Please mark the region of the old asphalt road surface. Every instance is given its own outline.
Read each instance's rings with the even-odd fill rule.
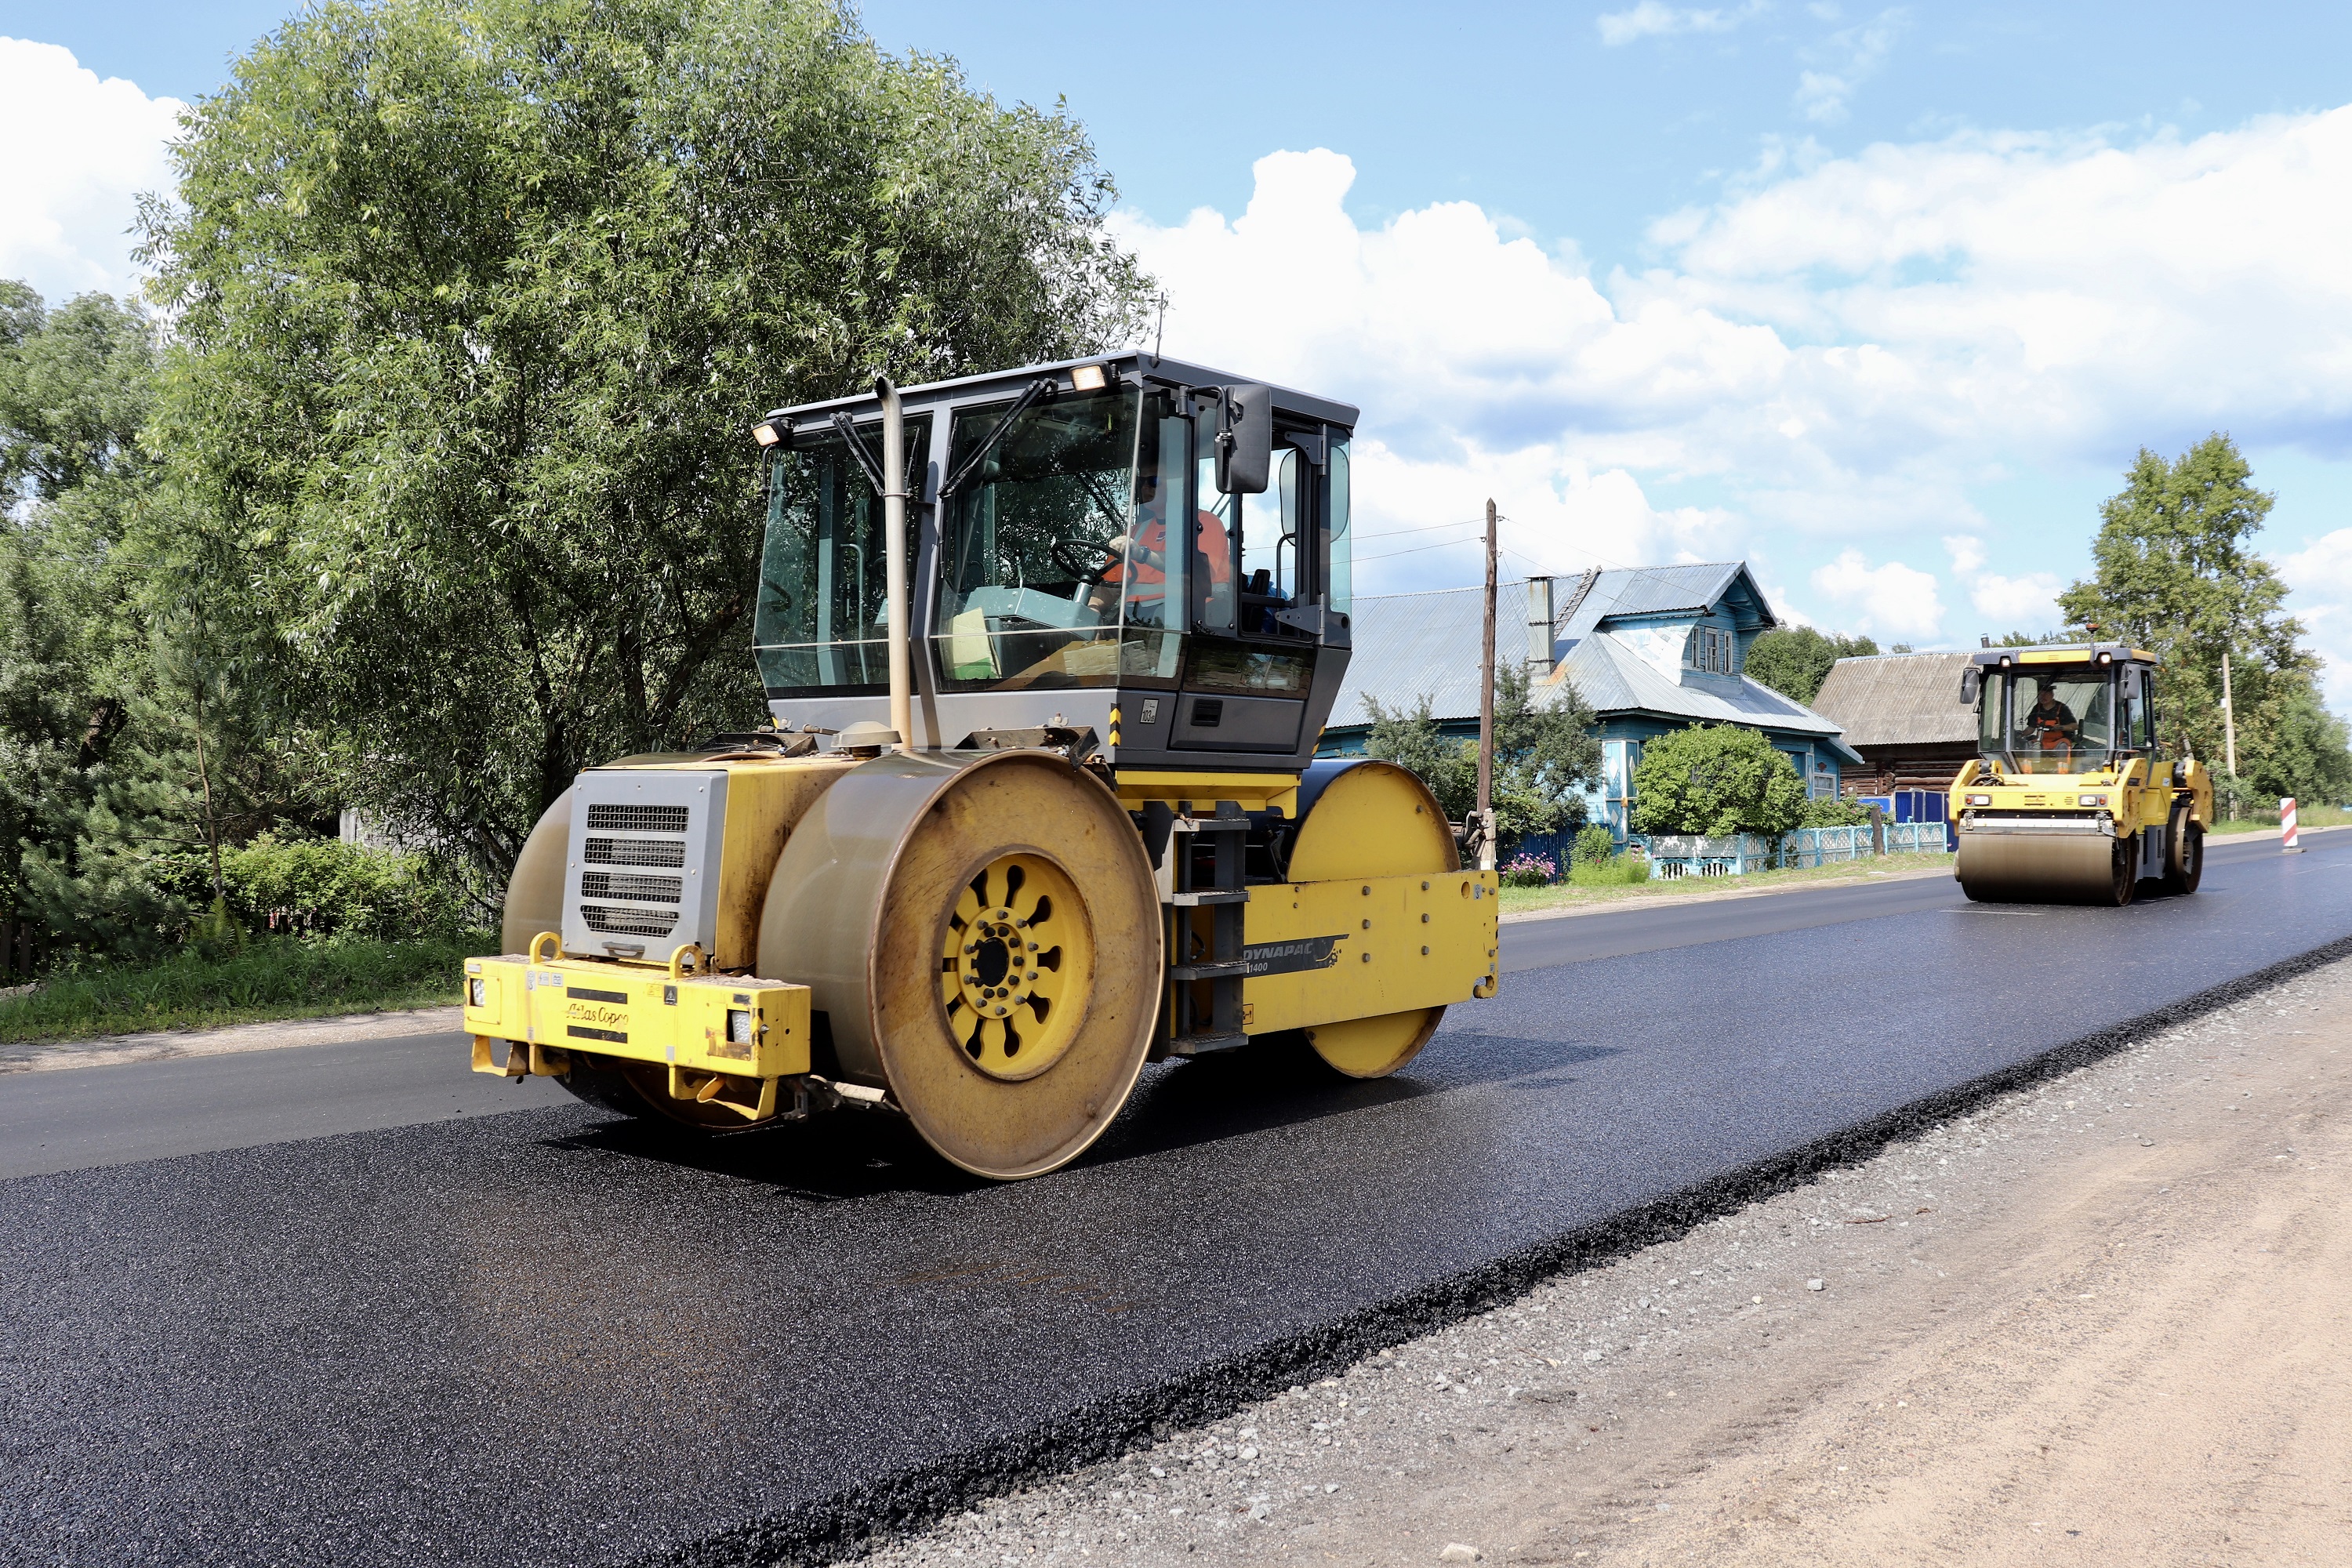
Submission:
[[[2217,850],[2200,896],[2109,910],[1969,907],[1941,882],[1716,903],[1653,932],[1647,950],[1563,963],[1610,934],[1595,917],[1510,927],[1507,954],[1549,953],[1488,1003],[1463,1007],[1405,1077],[1341,1084],[1278,1052],[1155,1069],[1111,1138],[1075,1170],[1008,1188],[961,1182],[902,1150],[887,1122],[841,1121],[686,1154],[570,1105],[479,1116],[419,1101],[415,1123],[287,1141],[320,1124],[281,1113],[275,1131],[219,1111],[216,1079],[176,1080],[211,1109],[213,1151],[123,1164],[121,1142],[0,1185],[0,1563],[726,1563],[759,1560],[933,1513],[1014,1469],[1111,1453],[1158,1420],[1190,1421],[1444,1319],[1600,1249],[1654,1236],[1809,1164],[1853,1153],[2047,1058],[2086,1055],[2120,1026],[2352,939],[2352,834],[2286,858],[2266,844]],[[191,1062],[18,1076],[0,1087],[5,1157],[19,1159],[28,1126],[14,1104],[35,1079],[75,1080],[84,1097],[41,1113],[164,1127],[153,1074]],[[289,1068],[236,1089],[259,1105],[332,1089]]]

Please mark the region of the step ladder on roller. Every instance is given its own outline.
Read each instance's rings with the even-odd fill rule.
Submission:
[[[1248,1037],[1243,1029],[1243,988],[1247,968],[1244,939],[1247,817],[1237,801],[1220,801],[1213,816],[1177,815],[1164,861],[1163,893],[1171,916],[1171,975],[1174,1011],[1166,1053],[1177,1057],[1194,1057],[1246,1045]],[[1198,994],[1199,982],[1208,983],[1205,1009]],[[1208,910],[1207,931],[1203,933],[1196,910]]]

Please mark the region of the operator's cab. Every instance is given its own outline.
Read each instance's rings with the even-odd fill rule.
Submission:
[[[1095,731],[1107,761],[1128,767],[1303,770],[1338,693],[1348,657],[1350,405],[1134,352],[910,388],[902,392],[911,543],[910,619],[918,629],[911,746],[955,748],[975,734],[1055,726]],[[888,647],[879,454],[882,407],[875,396],[779,409],[759,429],[768,447],[768,524],[755,618],[755,652],[772,716],[785,727],[838,730],[858,721],[887,723]]]
[[[1990,650],[1974,655],[1969,673],[1977,687],[1979,755],[1988,765],[2017,774],[2087,774],[2113,771],[2135,757],[2158,757],[2154,655],[2125,647],[2091,644],[2014,650]]]

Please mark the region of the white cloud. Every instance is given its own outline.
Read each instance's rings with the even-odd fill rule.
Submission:
[[[1952,534],[1942,538],[1953,574],[1966,584],[1972,605],[1988,622],[1983,629],[1997,633],[2011,630],[2039,631],[2057,626],[2060,618],[2055,601],[2062,584],[2056,574],[2044,572],[2009,576],[1984,571],[1990,557],[1983,540],[1973,534]]]
[[[1502,229],[1475,205],[1444,204],[1405,213],[1377,231],[1360,229],[1341,203],[1356,174],[1349,159],[1323,149],[1261,158],[1250,206],[1232,221],[1206,208],[1169,227],[1124,213],[1115,228],[1171,291],[1165,342],[1170,354],[1345,394],[1369,411],[1358,461],[1361,554],[1375,555],[1379,531],[1472,517],[1492,494],[1511,519],[1504,539],[1524,560],[1564,571],[1602,560],[1633,563],[1738,552],[1742,535],[1725,509],[1653,507],[1633,468],[1672,468],[1688,459],[1675,429],[1699,413],[1722,384],[1765,387],[1786,352],[1769,329],[1746,328],[1667,300],[1627,321],[1572,261]],[[1417,545],[1411,562],[1382,568],[1361,585],[1416,582],[1475,557]]]
[[[1944,612],[1935,575],[1893,561],[1873,568],[1861,551],[1849,549],[1811,575],[1814,590],[1855,612],[1858,628],[1871,633],[1914,640],[1931,640],[1939,636]]]
[[[1874,146],[1737,199],[1671,231],[1677,268],[1642,282],[1696,307],[1885,356],[1876,384],[1899,395],[1875,410],[1857,401],[1807,424],[1883,440],[1960,437],[2016,444],[2039,455],[2126,452],[2141,441],[2189,438],[2219,425],[2289,439],[2340,425],[2352,408],[2352,276],[2334,263],[2352,237],[2352,208],[2335,197],[2352,179],[2352,108],[2273,119],[2185,142],[2165,134],[2126,148],[2101,139],[1968,133],[1932,143]],[[1858,388],[1824,380],[1814,395],[1850,398]]]
[[[1614,47],[1649,37],[1688,32],[1726,32],[1762,9],[1759,0],[1734,10],[1671,7],[1655,0],[1643,0],[1627,11],[1601,15],[1596,21],[1603,45]]]
[[[1489,492],[1516,521],[1513,548],[1562,568],[1596,557],[1643,563],[1715,554],[1780,560],[1792,579],[1861,537],[1958,540],[1943,603],[1965,599],[2003,627],[2053,622],[2044,540],[2013,539],[1969,501],[1971,486],[2023,465],[2120,467],[2140,444],[2178,450],[2215,427],[2246,446],[2352,447],[2352,273],[2336,263],[2352,246],[2352,109],[2264,120],[2195,140],[1976,133],[1872,148],[1848,158],[1775,156],[1712,206],[1678,214],[1652,231],[1663,265],[1594,277],[1568,240],[1546,246],[1469,203],[1441,203],[1360,226],[1344,205],[1355,167],[1333,151],[1282,152],[1260,160],[1250,205],[1234,218],[1204,208],[1176,225],[1120,214],[1118,234],[1171,289],[1168,352],[1347,397],[1366,408],[1365,527],[1470,517]],[[1433,551],[1396,565],[1470,574],[1475,558]],[[1652,502],[1675,489],[1707,498],[1700,509]]]
[[[2326,661],[2322,684],[2329,700],[2340,706],[2352,706],[2352,527],[2330,531],[2301,551],[2282,556],[2276,563],[2281,577],[2291,586],[2289,607],[2305,623],[2314,643]]]
[[[1872,22],[1835,32],[1805,53],[1832,68],[1801,71],[1794,98],[1795,106],[1809,121],[1833,125],[1847,118],[1849,99],[1858,87],[1879,70],[1891,52],[1897,34],[1908,19],[1906,11],[1899,7],[1884,12]],[[1827,16],[1833,19],[1836,14],[1832,8]]]
[[[2034,634],[2058,627],[2063,623],[2055,600],[2063,585],[2058,576],[2049,573],[2032,573],[2012,577],[1993,574],[1981,574],[1969,584],[1971,605],[1990,623],[1985,629],[1995,634],[2016,630]]]
[[[22,279],[53,300],[92,289],[127,295],[136,288],[129,230],[138,192],[169,189],[173,179],[163,146],[183,105],[172,99],[150,99],[130,81],[100,79],[58,46],[0,37],[0,277]]]
[[[1814,619],[1797,607],[1792,595],[1784,583],[1763,584],[1764,595],[1782,626],[1820,628]]]

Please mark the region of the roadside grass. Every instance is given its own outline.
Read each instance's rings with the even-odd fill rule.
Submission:
[[[1816,884],[1882,879],[1892,874],[1949,870],[1954,861],[1948,853],[1924,852],[1895,854],[1806,868],[1759,872],[1738,878],[1686,878],[1653,881],[1646,878],[1646,864],[1622,856],[1602,866],[1581,868],[1594,879],[1582,882],[1572,870],[1569,882],[1544,887],[1500,889],[1501,910],[1506,915],[1638,900],[1672,899]]]
[[[2352,824],[2352,810],[2334,805],[2298,806],[2298,826],[2304,829]],[[2274,831],[2280,826],[2277,813],[2273,811],[2242,818],[2230,819],[2215,824],[2210,831],[2216,836]]]
[[[0,1044],[289,1019],[457,1004],[464,958],[495,949],[497,940],[485,932],[412,941],[307,941],[292,938],[259,938],[234,955],[207,960],[190,952],[148,963],[95,966],[54,976],[31,994],[0,1001]]]

